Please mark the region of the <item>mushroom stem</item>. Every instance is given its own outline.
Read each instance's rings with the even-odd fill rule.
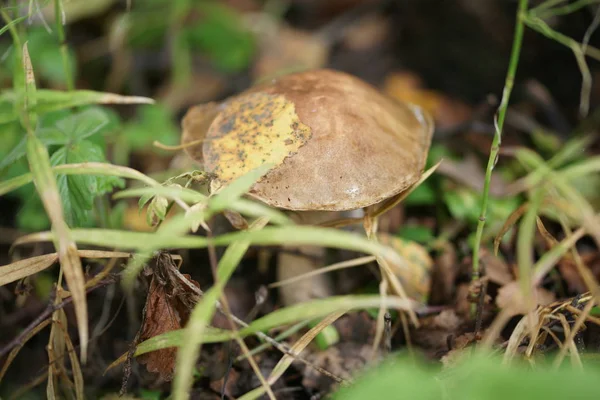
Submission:
[[[297,276],[309,273],[323,266],[322,260],[325,252],[324,248],[313,246],[285,246],[284,250],[292,250],[295,252],[286,251],[282,251],[278,254],[277,269],[277,280],[281,281],[293,278]],[[279,293],[285,306],[296,304],[318,298],[324,298],[330,296],[333,292],[331,280],[327,274],[320,274],[309,278],[301,280],[291,285],[286,285],[279,287]]]
[[[277,262],[277,281],[287,280],[302,275],[309,273],[324,266],[325,249],[321,247],[304,245],[305,246],[283,246],[283,251],[279,251]],[[285,285],[278,288],[284,306],[288,306],[318,298],[324,298],[333,295],[333,285],[329,276],[325,274],[320,274],[301,280],[292,285]],[[335,218],[335,212],[304,211],[302,212],[289,212],[290,217],[295,223],[303,225],[317,225],[328,219]]]

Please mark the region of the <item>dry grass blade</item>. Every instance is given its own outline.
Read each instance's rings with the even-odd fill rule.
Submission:
[[[320,268],[316,270],[284,280],[278,281],[267,286],[270,288],[274,288],[286,285],[291,284],[299,280],[307,279],[313,276],[333,271],[351,267],[360,266],[376,260],[376,257],[372,256],[367,256],[340,262],[332,264],[328,266]]]
[[[526,336],[528,332],[528,328],[527,324],[530,319],[524,316],[520,320],[512,332],[503,356],[503,363],[508,364],[517,353],[518,347]]]
[[[50,319],[47,319],[39,324],[24,337],[17,348],[16,346],[9,354],[5,362],[0,371],[0,384],[4,376],[10,365],[14,359],[18,354],[22,348],[29,340],[43,329],[51,323]]]
[[[562,241],[541,257],[534,267],[533,270],[532,285],[539,285],[543,278],[553,267],[558,261],[577,241],[583,237],[586,232],[584,227],[582,227],[575,232],[570,236]]]
[[[566,350],[575,348],[575,353],[577,353],[574,343],[575,336],[580,330],[595,304],[595,302],[592,298],[586,305],[584,309],[578,317],[573,326],[569,334],[565,339],[564,345],[561,348],[557,356],[553,362],[555,367],[557,368],[560,366],[566,355]]]
[[[33,257],[19,261],[6,265],[0,267],[0,286],[16,281],[25,277],[39,272],[53,265],[58,259],[57,253],[53,253],[40,256]]]
[[[522,217],[522,216],[527,210],[529,206],[529,203],[524,203],[511,213],[509,217],[505,222],[496,236],[494,240],[494,254],[497,255],[498,253],[499,247],[502,241],[503,236],[513,227],[518,219]]]
[[[58,259],[58,253],[52,253],[20,260],[0,267],[0,286],[16,281],[25,277],[39,272],[53,265]],[[100,259],[105,258],[126,258],[130,257],[130,253],[93,250],[78,250],[78,255],[82,258]]]
[[[84,400],[84,383],[83,376],[79,362],[76,355],[75,349],[66,329],[64,325],[58,324],[62,332],[64,340],[71,364],[72,371],[75,390],[75,396],[77,400]]]
[[[55,399],[61,385],[58,383],[58,379],[61,375],[60,372],[65,369],[63,356],[66,346],[66,342],[63,333],[59,331],[59,325],[67,323],[66,315],[62,309],[54,311],[51,320],[52,324],[51,326],[50,337],[46,348],[48,355],[48,377],[46,390],[46,394],[49,399]],[[57,289],[57,301],[60,301],[61,296],[60,285]]]
[[[346,311],[341,311],[330,314],[326,317],[306,333],[293,345],[288,353],[283,356],[274,368],[267,380],[269,385],[273,385],[283,374],[289,367],[295,359],[294,357],[300,354],[322,330],[329,326],[343,315],[344,315]],[[247,393],[238,399],[241,400],[252,400],[257,398],[264,394],[265,390],[262,386]]]
[[[55,235],[54,243],[57,250],[61,266],[73,297],[81,347],[81,359],[85,364],[87,353],[87,344],[89,336],[87,316],[87,302],[85,294],[85,282],[81,262],[77,254],[77,247],[71,237],[70,232],[65,220],[56,180],[52,172],[48,151],[34,134],[34,127],[28,125],[27,142],[27,157],[35,186],[51,222],[53,231]],[[33,72],[26,43],[23,48],[23,61],[26,74],[27,100],[29,93],[29,88],[36,87]],[[29,118],[30,122],[34,118]]]

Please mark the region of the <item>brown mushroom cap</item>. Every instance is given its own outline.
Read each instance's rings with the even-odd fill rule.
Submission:
[[[183,119],[182,144],[204,139],[204,142],[186,148],[187,153],[195,160],[203,163],[206,171],[213,173],[225,184],[264,162],[273,162],[276,166],[251,188],[249,194],[271,206],[291,210],[318,210],[337,211],[357,209],[378,203],[403,191],[418,181],[424,168],[433,132],[433,120],[416,106],[397,102],[381,94],[377,89],[357,78],[345,73],[326,69],[321,69],[286,75],[250,89],[219,104],[211,103],[191,108]]]

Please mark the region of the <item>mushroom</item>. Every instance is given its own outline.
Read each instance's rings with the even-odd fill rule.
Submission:
[[[250,189],[248,195],[270,206],[291,212],[299,223],[323,222],[330,214],[363,209],[402,194],[419,180],[424,169],[433,131],[433,120],[417,106],[399,102],[384,95],[371,85],[349,74],[329,69],[318,69],[285,75],[253,87],[220,103],[214,102],[191,107],[182,121],[182,144],[190,157],[201,164],[207,172],[213,174],[216,186],[225,186],[234,179],[267,162],[276,165]],[[304,263],[303,272],[314,267],[315,248],[303,248],[312,251],[309,258],[281,252],[277,274],[282,278],[289,277],[289,262]],[[308,297],[323,296],[328,291],[322,274],[319,281],[310,280]],[[296,287],[295,292],[302,294]]]

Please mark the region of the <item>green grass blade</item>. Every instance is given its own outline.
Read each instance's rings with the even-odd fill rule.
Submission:
[[[34,110],[26,109],[28,115],[26,127],[28,131],[27,136],[27,158],[35,186],[52,224],[53,241],[58,253],[61,266],[68,284],[73,299],[81,347],[81,358],[84,364],[86,360],[88,337],[87,303],[85,291],[85,279],[75,243],[72,239],[70,232],[65,220],[56,180],[52,172],[48,150],[34,134],[36,118]],[[26,43],[23,48],[23,60],[26,79],[25,105],[35,104],[35,81]],[[34,96],[31,100],[28,95]]]
[[[37,94],[37,105],[34,110],[39,114],[43,114],[53,111],[94,104],[153,104],[154,100],[150,98],[137,96],[127,96],[110,93],[87,90],[76,90],[69,92],[47,89],[38,89]],[[4,90],[0,96],[0,103],[12,104],[22,101],[23,95],[19,90]],[[18,118],[18,113],[10,114],[0,114],[0,124],[16,121]]]
[[[219,262],[216,283],[204,296],[202,300],[196,305],[185,328],[185,339],[177,354],[176,373],[173,384],[173,395],[175,400],[182,399],[188,399],[193,380],[193,371],[201,346],[202,337],[216,309],[215,304],[222,294],[224,287],[250,245],[250,241],[238,241],[230,245]],[[249,228],[250,232],[261,229],[266,225],[267,220],[256,220]]]
[[[420,306],[416,302],[396,296],[389,296],[383,299],[377,295],[349,295],[347,296],[334,296],[324,299],[313,300],[277,310],[255,321],[239,331],[239,335],[243,337],[294,323],[321,318],[334,312],[371,309],[378,309],[383,301],[384,306],[390,309],[407,310],[416,310]],[[184,328],[156,336],[138,345],[139,354],[136,350],[136,355],[143,354],[150,351],[173,347],[181,347],[187,334]],[[234,334],[229,331],[217,332],[209,330],[206,337],[201,339],[202,343],[214,343],[227,341],[232,339]]]
[[[149,246],[162,249],[205,248],[211,242],[216,246],[224,246],[240,240],[244,241],[248,240],[252,245],[313,245],[350,250],[374,255],[381,256],[398,265],[403,265],[403,259],[390,247],[371,241],[360,235],[354,233],[328,228],[305,226],[281,226],[277,227],[267,227],[257,232],[235,232],[222,235],[209,239],[192,235],[177,237],[160,233],[134,232],[104,229],[72,229],[72,235],[76,242],[82,244],[115,248],[143,250]],[[34,241],[46,241],[53,240],[53,235],[50,231],[25,236],[18,239],[15,244],[30,243]],[[175,216],[172,221],[177,221],[177,217],[183,216]]]
[[[79,175],[95,175],[112,176],[137,180],[152,186],[160,186],[158,182],[146,175],[134,169],[107,163],[91,162],[86,163],[72,164],[65,164],[50,168],[56,174]],[[0,196],[17,189],[33,181],[33,176],[29,173],[8,180],[0,183]]]
[[[159,195],[171,200],[178,199],[191,204],[202,202],[210,202],[217,197],[209,198],[198,192],[187,188],[172,186],[153,186],[155,187],[136,188],[123,190],[118,192],[113,195],[113,199],[119,199],[133,197],[150,197],[155,195]],[[260,203],[240,198],[238,198],[228,204],[226,208],[239,212],[240,214],[252,217],[260,217],[262,216],[269,217],[270,222],[281,225],[293,224],[293,221],[288,218],[284,213]],[[213,206],[208,208],[214,210]]]
[[[259,167],[251,171],[236,179],[217,193],[210,201],[209,208],[212,212],[219,212],[228,208],[236,200],[246,193],[247,193],[251,186],[270,170],[274,166],[271,164],[264,164]]]

